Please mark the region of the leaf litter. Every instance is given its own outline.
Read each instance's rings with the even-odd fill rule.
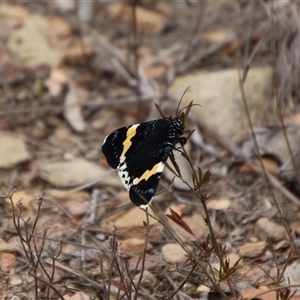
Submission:
[[[0,271],[6,280],[0,283],[1,299],[23,294],[25,298],[98,299],[165,299],[178,298],[199,299],[207,293],[209,297],[247,299],[259,295],[259,299],[274,299],[276,294],[282,299],[297,299],[298,290],[289,286],[298,284],[299,254],[295,245],[299,244],[298,138],[299,134],[297,119],[299,85],[285,70],[289,67],[292,75],[298,73],[297,46],[299,36],[291,34],[299,24],[296,2],[273,5],[267,1],[262,4],[240,3],[166,3],[141,1],[137,8],[136,27],[132,26],[133,15],[127,13],[127,18],[119,17],[120,11],[133,12],[130,4],[120,1],[112,5],[100,3],[96,5],[91,25],[70,22],[69,13],[59,14],[57,4],[0,5],[1,26],[8,29],[0,37],[1,86],[0,93],[1,121],[1,154],[0,181],[3,204],[1,208]],[[133,207],[115,174],[109,171],[100,150],[105,135],[115,128],[157,118],[154,103],[166,105],[173,116],[183,91],[191,85],[182,105],[193,100],[203,107],[192,107],[190,128],[196,130],[195,138],[191,137],[186,151],[197,174],[200,166],[202,178],[184,178],[191,186],[173,181],[173,174],[163,177],[151,216],[159,219],[146,218],[145,212]],[[249,123],[245,120],[236,65],[238,60],[250,68],[246,92],[258,145],[252,143]],[[283,128],[279,124],[274,106],[276,96],[281,103],[282,112],[287,123]],[[259,150],[271,181],[271,186],[265,181],[256,155]],[[270,78],[273,71],[278,76],[280,93],[276,94]],[[278,43],[278,51],[271,53],[270,44]],[[183,173],[188,174],[189,167],[183,158]],[[277,17],[273,24],[269,14],[270,8]],[[198,199],[198,189],[209,197]],[[274,56],[279,63],[276,70],[272,60]],[[179,207],[170,212],[169,208],[175,204]],[[272,27],[277,34],[270,37]],[[209,230],[208,214],[213,232]],[[261,76],[251,76],[251,70]],[[276,200],[270,194],[270,187]]]

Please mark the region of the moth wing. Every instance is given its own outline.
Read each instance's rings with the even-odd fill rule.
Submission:
[[[120,164],[120,157],[124,147],[123,143],[127,138],[128,130],[131,126],[127,126],[118,129],[114,131],[105,138],[104,141],[102,145],[102,151],[104,155],[106,158],[108,165],[114,169],[116,169]],[[133,126],[137,126],[138,124],[134,125],[131,125]],[[134,134],[132,131],[132,135]],[[129,138],[131,138],[130,135]]]
[[[171,127],[168,119],[160,119],[120,128],[116,130],[106,137],[102,146],[102,150],[106,158],[109,165],[113,168],[117,170],[122,183],[129,192],[130,199],[136,205],[144,208],[148,206],[157,189],[165,163],[170,154],[174,148],[174,144],[176,133]]]
[[[156,192],[162,173],[165,163],[161,162],[159,166],[160,170],[161,171],[151,175],[147,180],[143,180],[139,182],[140,183],[136,185],[134,184],[130,187],[129,191],[129,195],[132,202],[136,205],[144,209],[150,204],[152,199]]]
[[[167,119],[160,119],[149,122],[140,124],[136,131],[136,133],[131,140],[134,146],[129,148],[126,154],[126,159],[118,168],[118,173],[123,184],[129,191],[129,195],[132,202],[136,205],[145,208],[149,203],[155,194],[167,159],[174,148],[175,133],[170,132],[170,127]]]

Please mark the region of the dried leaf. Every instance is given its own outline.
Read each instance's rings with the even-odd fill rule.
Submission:
[[[180,215],[177,214],[174,210],[170,209],[171,213],[171,215],[167,215],[169,214],[165,215],[174,222],[180,226],[189,233],[195,236],[195,235],[191,229],[186,222],[182,219]]]
[[[64,115],[67,120],[74,130],[78,132],[82,132],[85,130],[86,126],[82,113],[82,110],[79,101],[78,92],[75,87],[75,84],[71,83],[69,85],[69,91],[65,98],[64,109]]]

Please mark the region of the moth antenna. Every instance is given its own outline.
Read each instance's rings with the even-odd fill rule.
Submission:
[[[201,106],[200,104],[193,104],[193,99],[189,104],[181,109],[178,113],[180,113],[184,110],[186,109],[186,113],[185,111],[184,115],[185,113],[185,117],[189,117],[188,116],[192,107],[194,106],[198,106],[202,107]]]
[[[181,97],[176,110],[176,114],[178,117],[178,115],[182,110],[179,111],[179,107],[183,99],[183,98],[187,92],[190,87],[189,85],[185,90]]]

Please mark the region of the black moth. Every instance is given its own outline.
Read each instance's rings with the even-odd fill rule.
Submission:
[[[130,200],[137,206],[143,209],[146,209],[154,196],[166,162],[174,149],[176,144],[186,142],[187,137],[183,137],[184,134],[188,133],[185,129],[185,119],[188,115],[192,101],[187,108],[186,112],[174,117],[166,117],[158,106],[157,107],[163,118],[120,128],[114,131],[103,140],[102,151],[106,158],[108,165],[117,170],[122,183],[129,192]]]

